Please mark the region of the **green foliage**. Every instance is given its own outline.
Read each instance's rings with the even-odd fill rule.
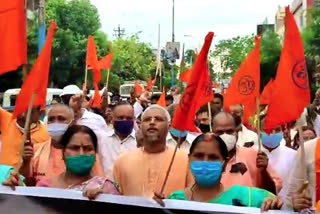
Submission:
[[[212,52],[212,56],[215,57],[219,57],[221,60],[222,68],[225,70],[230,69],[232,72],[232,76],[234,73],[239,67],[241,63],[249,52],[254,46],[254,36],[252,35],[242,37],[238,36],[231,39],[223,40],[219,41],[219,42],[216,46],[215,51]]]

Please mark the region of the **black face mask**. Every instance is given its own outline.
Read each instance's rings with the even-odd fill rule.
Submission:
[[[208,124],[201,124],[200,122],[199,126],[199,130],[200,129],[202,133],[206,133],[210,132],[210,125]]]

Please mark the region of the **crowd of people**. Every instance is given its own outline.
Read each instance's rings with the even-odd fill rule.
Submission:
[[[119,97],[115,97],[103,109],[92,109],[89,102],[76,85],[64,90],[60,100],[53,102],[49,109],[33,108],[31,113],[30,138],[24,142],[26,113],[14,119],[12,114],[0,108],[1,147],[0,152],[0,182],[7,186],[30,186],[47,187],[82,191],[87,198],[94,199],[100,194],[110,194],[151,198],[164,205],[162,199],[171,199],[260,208],[263,210],[282,209],[298,211],[313,210],[316,205],[317,171],[316,162],[320,160],[320,110],[319,106],[320,90],[316,93],[312,103],[306,109],[299,120],[302,125],[302,138],[298,134],[296,121],[274,129],[270,135],[264,132],[264,110],[259,117],[261,121],[261,133],[259,137],[256,128],[242,122],[243,106],[237,105],[230,107],[230,112],[225,112],[223,106],[223,95],[216,93],[210,105],[205,105],[197,112],[194,122],[200,132],[189,132],[179,138],[170,127],[180,96],[179,88],[172,90],[166,98],[167,109],[156,104],[159,97],[147,91],[138,96],[133,95],[128,101],[120,101]],[[299,146],[304,143],[305,153],[300,152]],[[175,154],[176,145],[178,149]]]

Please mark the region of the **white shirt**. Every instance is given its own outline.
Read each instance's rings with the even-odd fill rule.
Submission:
[[[189,154],[189,151],[192,144],[196,137],[198,136],[197,133],[188,133],[185,141],[180,145],[180,149],[186,152],[186,154]],[[166,142],[167,146],[174,148],[176,147],[177,143],[174,139],[168,131],[168,133],[166,138]]]
[[[130,135],[128,135],[122,142],[118,135],[115,134],[114,130],[107,133],[104,132],[100,134],[99,138],[103,138],[102,142],[99,139],[98,152],[101,162],[102,168],[106,177],[110,179],[113,179],[113,166],[114,162],[118,159],[120,155],[126,152],[131,151],[137,148],[137,145],[135,136],[135,132],[134,129]]]
[[[245,143],[249,142],[253,142],[255,144],[252,146],[258,146],[258,135],[254,132],[248,129],[243,125],[242,126],[242,130],[238,132],[238,138],[237,145],[241,147],[243,147]]]
[[[297,151],[282,145],[280,145],[275,149],[270,152],[266,148],[262,147],[262,151],[266,153],[269,159],[268,165],[269,164],[275,170],[282,180],[283,181],[282,186],[282,188],[278,195],[282,201],[283,200],[285,199],[288,188],[289,183],[288,182],[288,178],[293,165],[294,161],[296,157]]]
[[[89,111],[83,108],[84,112],[82,116],[77,122],[78,125],[84,125],[90,128],[94,131],[103,131],[107,132],[111,131],[109,127],[107,125],[105,121],[102,116],[99,115]]]
[[[134,110],[134,114],[135,118],[137,118],[141,115],[139,114],[142,114],[143,110],[143,108],[141,104],[137,102],[135,102],[133,106]]]
[[[304,169],[303,164],[301,152],[301,150],[299,147],[296,157],[292,166],[292,169],[289,177],[289,181],[288,192],[286,195],[287,196],[285,201],[286,207],[292,208],[292,203],[291,198],[289,194],[292,193],[296,193],[298,189],[300,189],[304,182],[304,174],[307,174],[306,180],[307,179],[309,183],[308,185],[308,189],[313,200],[313,204],[315,204],[315,188],[316,184],[315,165],[315,151],[317,143],[317,141],[320,139],[318,138],[310,140],[304,143],[305,153],[305,158],[304,162],[306,166],[305,169],[306,171],[302,170]]]

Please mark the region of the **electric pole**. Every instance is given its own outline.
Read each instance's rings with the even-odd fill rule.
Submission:
[[[125,35],[125,32],[124,34],[125,30],[123,27],[121,30],[120,25],[121,24],[119,24],[117,29],[114,29],[114,36],[118,38],[118,39]]]

